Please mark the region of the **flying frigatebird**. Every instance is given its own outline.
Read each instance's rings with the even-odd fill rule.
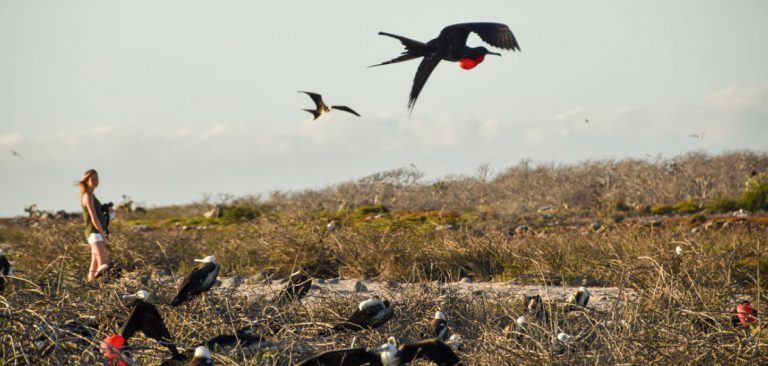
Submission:
[[[408,103],[408,109],[412,110],[420,93],[431,73],[441,60],[456,62],[464,69],[468,70],[473,68],[482,62],[487,54],[501,56],[501,54],[490,51],[484,47],[467,47],[466,42],[470,33],[475,33],[485,42],[495,47],[506,50],[520,50],[518,43],[508,26],[500,23],[478,22],[480,23],[466,23],[456,24],[445,27],[437,37],[425,43],[389,33],[381,32],[377,34],[388,36],[399,40],[406,49],[401,55],[393,59],[373,66],[378,66],[401,62],[417,58],[423,57],[414,79]]]

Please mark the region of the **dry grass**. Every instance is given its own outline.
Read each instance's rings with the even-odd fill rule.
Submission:
[[[83,241],[79,220],[35,222],[8,219],[0,223],[0,242],[17,271],[0,298],[0,365],[102,364],[98,341],[117,330],[126,313],[119,296],[144,288],[156,293],[164,304],[176,293],[174,278],[187,273],[194,259],[214,253],[222,264],[221,277],[242,276],[265,274],[284,277],[298,266],[317,278],[365,278],[386,283],[380,295],[394,300],[395,318],[379,330],[325,336],[329,325],[344,318],[366,294],[342,294],[315,288],[311,302],[277,307],[265,296],[220,288],[182,308],[158,307],[179,346],[189,348],[213,336],[245,326],[255,319],[273,345],[253,353],[217,351],[214,356],[220,365],[290,365],[318,351],[357,345],[375,347],[394,335],[400,342],[420,340],[431,315],[440,308],[447,314],[451,328],[467,341],[459,354],[468,365],[543,364],[768,364],[765,332],[754,326],[749,334],[730,325],[736,299],[750,299],[761,315],[765,310],[768,277],[767,216],[758,214],[744,219],[704,212],[691,216],[646,217],[614,203],[630,206],[739,195],[750,170],[765,170],[768,160],[764,154],[735,153],[716,157],[695,154],[658,162],[595,162],[572,166],[531,168],[521,165],[491,178],[487,173],[423,184],[417,171],[401,170],[322,190],[276,195],[265,200],[227,198],[224,202],[241,208],[238,214],[209,220],[200,216],[209,206],[203,203],[130,214],[115,222],[109,251],[124,271],[123,277],[93,286],[83,282],[90,253]],[[448,284],[466,275],[478,280],[541,285],[542,294],[565,285],[612,286],[619,288],[606,305],[568,314],[560,311],[562,304],[548,304],[551,321],[533,324],[520,342],[504,336],[503,326],[525,312],[512,292],[463,294]],[[139,336],[131,341],[139,364],[158,364],[167,354],[160,346]],[[64,326],[71,321],[90,323],[92,336],[75,335]],[[577,337],[568,346],[556,340],[558,330]],[[673,253],[677,245],[685,249],[682,258]],[[41,350],[32,342],[49,339]],[[136,229],[135,224],[149,225],[146,230]],[[240,221],[240,214],[256,218]],[[328,221],[339,227],[328,231]],[[590,225],[602,218],[600,227]]]

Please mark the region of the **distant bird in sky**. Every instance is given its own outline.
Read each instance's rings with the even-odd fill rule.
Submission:
[[[14,150],[11,150],[13,156],[20,157],[21,157],[21,154],[20,154]]]
[[[129,308],[132,308],[132,312],[123,327],[120,333],[126,344],[136,332],[140,331],[148,338],[154,339],[162,345],[168,348],[175,358],[180,356],[176,347],[171,341],[171,336],[160,314],[154,304],[150,302],[151,294],[145,290],[141,290],[134,294],[123,297],[135,299],[125,305]]]
[[[406,49],[399,57],[370,67],[385,65],[423,57],[414,79],[408,103],[408,109],[412,110],[420,93],[431,73],[441,60],[453,62],[459,62],[460,67],[467,70],[472,69],[483,61],[486,54],[501,56],[501,54],[488,51],[485,47],[478,47],[470,48],[465,44],[470,33],[476,33],[483,41],[497,48],[508,50],[521,50],[513,34],[507,25],[496,23],[463,23],[448,26],[442,29],[438,37],[426,43],[419,42],[408,38],[384,32],[377,33],[400,40]]]
[[[210,289],[215,282],[219,270],[219,266],[216,261],[216,257],[212,255],[201,259],[195,259],[195,261],[200,263],[183,281],[177,294],[171,302],[170,305],[175,307]]]
[[[316,106],[316,109],[302,109],[314,115],[314,121],[323,114],[327,113],[331,111],[331,109],[341,110],[355,115],[359,117],[361,115],[349,107],[345,106],[338,105],[334,105],[329,108],[323,101],[321,95],[316,93],[304,91],[299,91],[300,93],[304,93],[308,95],[312,99]]]
[[[692,138],[697,138],[702,139],[705,133],[705,131],[701,131],[701,132],[697,134],[693,134],[687,135]]]
[[[334,326],[333,330],[338,331],[347,330],[351,330],[355,331],[365,329],[374,329],[385,323],[393,317],[393,310],[390,306],[390,302],[387,300],[382,301],[377,295],[359,303],[357,308],[350,316],[347,321]]]

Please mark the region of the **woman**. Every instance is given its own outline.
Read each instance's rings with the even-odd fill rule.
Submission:
[[[95,170],[91,169],[86,171],[83,177],[79,182],[81,204],[82,208],[85,227],[85,233],[86,239],[91,248],[91,261],[88,276],[88,282],[98,277],[110,267],[106,247],[107,234],[105,230],[105,214],[102,209],[102,205],[94,195],[94,190],[99,184],[98,174]]]

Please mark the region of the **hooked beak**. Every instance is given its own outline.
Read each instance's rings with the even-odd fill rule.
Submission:
[[[123,295],[122,298],[125,299],[137,298],[139,297],[135,294],[129,294],[127,295]]]
[[[488,52],[489,55],[494,55],[502,57],[500,56],[503,56],[499,53],[492,52]]]

